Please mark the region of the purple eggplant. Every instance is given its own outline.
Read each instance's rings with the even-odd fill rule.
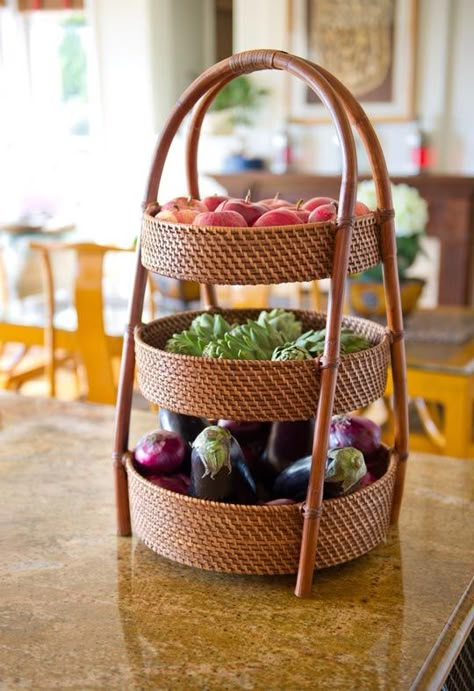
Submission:
[[[298,459],[312,453],[314,426],[314,417],[307,420],[273,422],[271,428],[267,444],[262,459],[262,472],[267,479],[275,477]]]
[[[390,453],[388,447],[382,444],[380,444],[376,450],[368,454],[364,454],[364,457],[368,471],[377,479],[381,477],[386,473],[390,459]]]
[[[162,408],[160,408],[159,415],[159,424],[161,429],[178,433],[188,444],[191,444],[198,435],[207,425],[206,421],[198,417],[187,415]]]
[[[188,476],[182,473],[177,473],[170,475],[151,475],[147,477],[147,480],[160,487],[181,494],[188,494],[190,481]]]
[[[216,501],[240,504],[256,504],[256,486],[240,446],[227,429],[219,426],[209,426],[204,429],[193,442],[191,458],[191,478],[189,494],[194,497]]]
[[[268,440],[271,427],[271,423],[267,422],[255,422],[239,421],[220,419],[217,424],[227,429],[238,442],[247,461],[248,465],[253,477],[258,478],[260,467],[260,460]]]
[[[327,499],[341,496],[355,490],[366,472],[366,467],[362,453],[358,450],[351,447],[340,449],[333,449],[329,451],[326,463],[323,498]],[[298,460],[281,472],[274,482],[272,493],[274,498],[290,498],[296,501],[304,501],[307,493],[312,459],[311,454]]]

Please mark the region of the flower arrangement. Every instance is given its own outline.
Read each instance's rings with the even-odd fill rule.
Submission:
[[[401,184],[392,184],[393,207],[395,211],[395,221],[398,267],[400,281],[406,279],[406,271],[412,265],[421,249],[420,241],[425,232],[426,225],[428,218],[428,206],[426,200],[422,198],[417,189],[403,183]],[[360,182],[358,186],[357,198],[373,210],[377,207],[375,188],[373,180]],[[378,265],[360,274],[360,279],[373,280],[382,280],[382,267]]]

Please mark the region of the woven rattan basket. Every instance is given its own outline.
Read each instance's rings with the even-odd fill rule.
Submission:
[[[146,268],[158,274],[205,283],[228,284],[276,284],[282,282],[300,282],[326,278],[331,275],[334,256],[335,223],[322,223],[293,226],[254,228],[235,228],[199,227],[163,222],[145,212],[142,225],[142,262]],[[358,273],[380,262],[379,239],[380,226],[374,214],[356,218],[348,272]]]
[[[143,205],[144,210],[128,326],[125,335],[117,409],[114,452],[118,526],[119,535],[130,535],[132,529],[154,551],[177,562],[210,570],[242,574],[297,574],[295,594],[306,597],[311,592],[314,570],[351,560],[371,550],[386,537],[390,521],[396,521],[401,502],[407,454],[408,424],[404,344],[390,180],[379,141],[360,104],[338,80],[318,65],[280,51],[263,49],[236,54],[205,71],[182,93],[165,125],[156,149]],[[160,181],[173,139],[192,108],[186,147],[186,171],[189,195],[200,199],[197,169],[199,135],[205,114],[216,95],[232,78],[258,70],[281,70],[302,81],[323,101],[335,125],[341,151],[341,184],[336,222],[265,228],[231,228],[197,227],[156,220]],[[135,362],[142,394],[157,405],[192,416],[254,421],[302,420],[315,416],[315,433],[308,493],[302,505],[234,505],[191,498],[159,488],[136,472],[128,445]],[[200,312],[183,312],[141,324],[147,271],[178,279],[200,282],[205,310],[219,311],[229,321],[242,323],[257,316],[258,310],[218,310],[214,284],[272,284],[331,279],[327,314],[293,310],[305,329],[327,329],[323,355],[313,360],[284,362],[224,360],[167,353],[164,348],[169,337],[187,328]],[[349,413],[383,396],[389,364],[393,374],[395,436],[385,474],[369,486],[337,499],[322,501],[330,424],[333,413]],[[346,277],[381,262],[383,267],[387,315],[387,327],[356,317],[342,317]],[[373,171],[378,210],[356,218],[357,158],[352,126],[358,131]],[[340,354],[340,329],[346,326],[367,337],[371,347],[353,354]]]
[[[301,505],[234,505],[191,498],[158,487],[139,475],[135,469],[132,460],[128,458],[127,469],[130,486],[131,515],[134,531],[143,542],[155,552],[180,563],[209,570],[242,574],[290,574],[297,572],[303,520]],[[365,488],[344,497],[323,501],[316,567],[320,569],[342,563],[367,553],[385,538],[389,525],[396,466],[393,460],[382,478]]]
[[[184,312],[156,320],[138,328],[135,333],[135,344],[139,387],[146,398],[162,407],[188,414],[215,419],[224,417],[229,419],[265,421],[310,419],[317,407],[320,388],[320,372],[317,360],[291,361],[281,362],[216,359],[175,354],[163,351],[167,339],[175,333],[187,328],[200,312]],[[335,413],[341,413],[365,406],[382,396],[385,388],[390,352],[389,339],[383,327],[370,321],[352,317],[344,317],[342,327],[349,327],[357,333],[366,336],[372,344],[371,348],[341,357],[334,406]],[[326,314],[292,310],[302,322],[303,330],[324,328],[326,322]],[[219,312],[230,322],[243,322],[248,318],[256,319],[260,310],[228,310]]]

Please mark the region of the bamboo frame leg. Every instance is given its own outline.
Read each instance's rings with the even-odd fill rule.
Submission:
[[[125,330],[121,367],[117,398],[114,448],[112,456],[113,460],[118,536],[131,536],[131,524],[128,491],[128,482],[124,464],[124,454],[128,447],[128,441],[133,389],[135,357],[134,348],[134,329],[141,319],[145,294],[147,277],[148,273],[141,263],[141,250],[140,243],[137,243],[136,258],[136,271],[133,292],[129,310],[129,321]]]

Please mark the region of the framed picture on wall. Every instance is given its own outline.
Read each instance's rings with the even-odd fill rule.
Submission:
[[[414,115],[416,0],[288,0],[288,11],[290,52],[315,62],[334,74],[353,94],[360,102],[372,121],[399,121],[412,119]],[[288,120],[296,122],[308,122],[329,121],[328,112],[315,93],[297,78],[291,77]]]

